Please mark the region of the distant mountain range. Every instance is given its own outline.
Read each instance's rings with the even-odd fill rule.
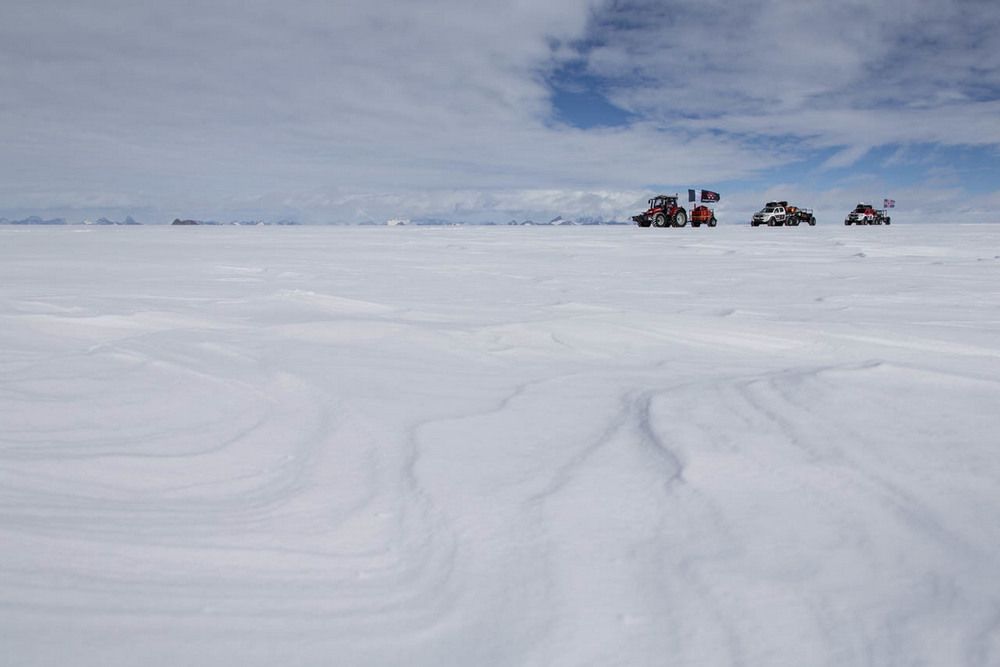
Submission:
[[[557,216],[551,220],[539,222],[529,219],[519,220],[513,219],[506,223],[499,223],[491,221],[481,222],[466,222],[435,218],[395,219],[381,222],[371,221],[363,221],[354,224],[364,226],[458,226],[462,225],[479,226],[496,226],[500,225],[521,226],[626,225],[633,223],[599,217],[589,216],[569,217]],[[12,219],[0,218],[0,225],[97,225],[106,226],[143,225],[128,215],[122,222],[102,217],[95,221],[85,220],[78,222],[69,222],[63,218],[45,219],[37,215],[21,219]],[[169,224],[188,226],[196,225],[207,226],[227,226],[231,225],[246,226],[266,225],[271,226],[294,226],[302,224],[294,220],[284,219],[273,221],[258,220],[222,222],[211,220],[183,219],[178,218]]]
[[[551,219],[547,224],[556,225],[624,225],[633,224],[630,222],[626,222],[613,219],[609,220],[602,217],[584,216],[566,219],[561,216]]]
[[[73,224],[96,225],[141,225],[130,216],[126,217],[124,221],[114,221],[107,218],[103,217],[95,221],[85,220],[78,223],[68,223],[65,219],[61,218],[44,219],[38,216],[30,216],[30,217],[18,220],[9,220],[5,218],[0,218],[0,224],[11,225],[62,225]]]
[[[124,221],[119,222],[103,217],[92,223],[85,220],[83,224],[112,225],[138,225],[142,224],[134,220],[131,216],[127,216]]]
[[[14,219],[0,218],[0,225],[45,225],[49,226],[66,225],[97,225],[106,226],[143,225],[128,215],[122,222],[102,217],[95,221],[85,220],[78,222],[69,222],[63,218],[55,218],[47,219],[37,216],[31,216],[23,219]],[[232,225],[250,226],[255,225],[276,225],[281,226],[300,225],[297,221],[285,219],[267,222],[263,221],[236,221],[225,223],[210,220],[206,221],[186,219],[177,219],[171,224],[180,225],[207,225],[211,226]]]
[[[177,218],[170,225],[187,226],[197,225],[208,226],[294,226],[302,224],[293,220],[284,219],[276,221],[264,221],[260,220],[248,221],[233,221],[226,223],[210,220],[205,221],[192,219],[183,219]]]
[[[420,218],[409,220],[394,219],[382,223],[370,222],[372,221],[357,223],[361,225],[378,225],[401,226],[405,225],[418,226],[453,226],[460,225],[483,226],[496,226],[500,225],[513,226],[562,226],[585,225],[628,225],[633,223],[600,217],[586,216],[567,218],[558,215],[550,220],[540,222],[529,219],[519,220],[513,219],[504,224],[491,221],[481,222],[465,222],[432,218]]]
[[[5,218],[0,218],[0,224],[19,225],[63,225],[67,224],[65,220],[61,218],[43,219],[37,216],[33,216],[20,220],[9,220]]]

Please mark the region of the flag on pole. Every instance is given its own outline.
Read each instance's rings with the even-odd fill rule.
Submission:
[[[883,208],[894,208],[895,206],[895,200],[893,199],[884,199],[884,204]]]
[[[711,191],[701,190],[701,202],[717,202],[721,199],[719,193]]]
[[[688,192],[688,198],[689,202],[695,202],[696,200],[695,190],[693,189],[689,189]]]

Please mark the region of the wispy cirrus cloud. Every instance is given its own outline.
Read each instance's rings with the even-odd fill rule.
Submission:
[[[615,83],[613,98],[624,108],[665,125],[755,137],[795,137],[812,147],[861,146],[930,141],[953,144],[992,145],[1000,144],[1000,126],[994,121],[1000,108],[1000,7],[987,1],[843,2],[773,0],[739,4],[683,1],[675,2],[619,2],[599,20],[600,44],[587,54],[588,71]],[[642,21],[615,20],[619,17],[646,16]]]

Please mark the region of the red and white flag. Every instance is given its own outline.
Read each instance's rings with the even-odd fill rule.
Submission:
[[[883,208],[894,208],[895,206],[895,200],[893,199],[884,199],[884,204]]]

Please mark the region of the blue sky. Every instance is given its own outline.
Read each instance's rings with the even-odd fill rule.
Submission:
[[[295,218],[307,222],[355,222],[396,217],[432,217],[474,221],[585,215],[625,218],[654,193],[703,188],[722,191],[722,221],[740,222],[766,198],[788,198],[817,209],[822,221],[839,221],[856,200],[897,199],[897,220],[968,219],[1000,221],[1000,5],[991,1],[898,0],[877,3],[780,0],[650,2],[641,0],[466,3],[458,1],[332,3],[319,0],[199,2],[7,0],[0,5],[0,134],[0,216],[60,215],[71,219],[132,216],[151,223],[183,216],[226,220]]]

